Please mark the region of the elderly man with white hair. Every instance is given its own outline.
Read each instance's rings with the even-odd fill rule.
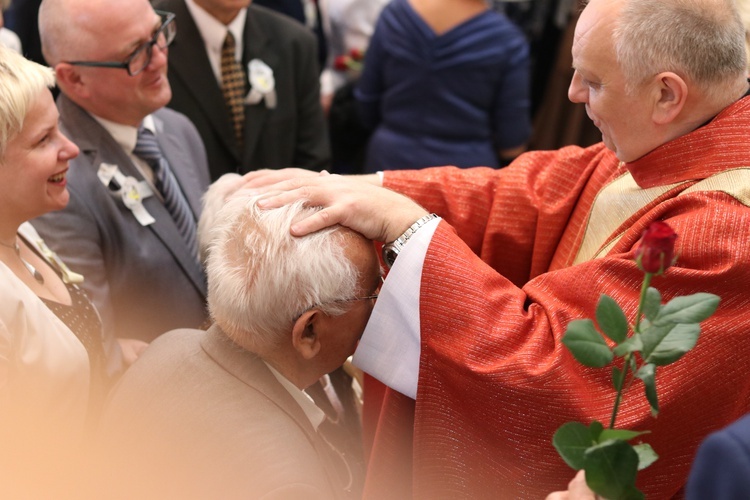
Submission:
[[[371,313],[381,280],[379,263],[373,244],[356,232],[337,226],[300,238],[290,236],[289,225],[315,210],[298,204],[265,212],[256,206],[256,198],[239,192],[230,198],[214,217],[207,262],[210,313],[215,324],[207,331],[182,329],[165,334],[155,341],[123,378],[114,393],[103,419],[100,442],[107,483],[131,498],[262,498],[352,498],[360,495],[348,460],[320,429],[325,426],[326,415],[303,390],[342,364],[355,348]]]

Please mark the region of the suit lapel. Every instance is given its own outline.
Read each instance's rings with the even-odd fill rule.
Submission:
[[[139,181],[145,180],[143,176],[122,148],[98,122],[80,107],[61,94],[57,100],[64,131],[79,147],[82,153],[91,159],[91,168],[98,170],[102,163],[116,165],[123,175],[132,177]],[[200,265],[190,253],[171,215],[160,200],[154,195],[143,200],[143,206],[154,218],[155,222],[146,226],[167,248],[202,295],[206,296],[206,285]],[[134,217],[124,205],[119,195],[102,184],[101,189],[108,190],[117,205],[121,206],[123,217]]]
[[[279,68],[278,54],[269,47],[270,40],[263,27],[255,14],[255,8],[251,5],[247,10],[246,22],[244,32],[243,66],[247,69],[249,62],[253,59],[259,59],[273,69]],[[252,165],[252,157],[264,128],[265,122],[270,112],[264,100],[257,104],[251,105],[245,105],[245,119],[243,165]]]
[[[166,2],[165,7],[176,15],[176,21],[179,26],[176,38],[169,48],[169,65],[182,81],[208,118],[218,137],[233,154],[238,165],[240,161],[240,155],[231,124],[231,120],[221,90],[210,64],[203,39],[183,0]]]

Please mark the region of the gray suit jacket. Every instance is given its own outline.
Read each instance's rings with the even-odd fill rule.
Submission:
[[[276,109],[268,109],[262,100],[259,104],[245,106],[245,127],[243,152],[239,150],[231,125],[230,117],[218,83],[210,65],[203,40],[183,0],[154,0],[153,7],[176,13],[177,35],[169,50],[169,79],[174,94],[168,106],[187,115],[198,129],[207,149],[212,181],[227,172],[245,172],[266,168],[298,167],[315,169],[328,167],[330,160],[330,149],[325,120],[320,103],[319,76],[315,38],[312,32],[292,19],[264,8],[251,5],[248,9],[244,35],[243,66],[247,72],[248,61],[259,58],[273,69],[278,103]]]
[[[104,325],[105,347],[110,358],[110,371],[115,371],[119,353],[114,337],[139,338],[149,342],[165,331],[181,327],[199,327],[207,318],[205,302],[206,285],[202,267],[191,256],[171,216],[160,200],[154,196],[144,199],[144,206],[157,222],[143,227],[117,194],[102,183],[96,175],[102,163],[116,164],[123,174],[141,180],[142,176],[123,149],[93,117],[62,94],[58,99],[62,131],[81,149],[80,155],[71,161],[67,179],[71,200],[64,210],[47,214],[32,222],[46,242],[72,270],[85,276],[83,287],[97,307]],[[209,182],[205,152],[194,126],[183,116],[169,109],[162,109],[153,114],[159,143],[195,215],[200,213],[200,199]]]
[[[96,461],[106,469],[94,475],[103,478],[108,498],[113,491],[122,493],[124,498],[234,499],[243,498],[335,499],[342,497],[343,491],[338,475],[340,471],[330,447],[319,437],[301,408],[259,357],[236,346],[215,324],[207,332],[199,330],[176,330],[159,337],[124,375],[112,393],[101,422],[97,448],[103,453]]]

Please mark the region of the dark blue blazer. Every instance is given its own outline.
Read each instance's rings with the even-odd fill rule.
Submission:
[[[688,479],[686,494],[687,500],[745,500],[750,498],[750,415],[747,415],[729,426],[708,436],[703,442],[699,448]]]

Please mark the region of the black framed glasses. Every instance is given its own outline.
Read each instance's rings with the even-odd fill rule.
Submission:
[[[162,22],[158,29],[155,31],[151,40],[142,44],[123,62],[71,61],[66,61],[67,64],[90,67],[100,67],[120,69],[125,69],[130,76],[135,76],[142,72],[151,62],[154,45],[161,50],[166,49],[173,41],[176,35],[177,27],[175,21],[175,14],[163,11],[154,10],[161,17]]]

